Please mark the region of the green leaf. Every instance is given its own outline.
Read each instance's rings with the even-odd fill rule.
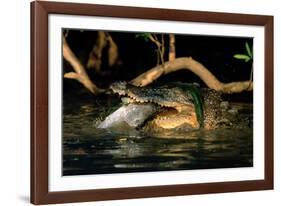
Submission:
[[[202,97],[199,91],[197,90],[199,89],[193,89],[195,90],[191,91],[191,94],[193,98],[195,107],[196,116],[201,128],[205,127],[204,126],[204,119],[203,106]]]
[[[252,54],[252,52],[248,43],[247,41],[245,44],[245,45],[248,56],[251,58],[253,57]]]
[[[235,54],[233,57],[237,59],[244,60],[246,61],[244,62],[247,62],[252,58],[247,55],[243,54]]]
[[[171,85],[179,87],[185,92],[186,92],[188,96],[191,95],[192,101],[194,104],[197,120],[200,126],[200,128],[203,128],[204,126],[204,115],[203,104],[203,100],[201,92],[198,86],[197,86],[190,84],[178,82],[172,82],[168,84]]]
[[[138,33],[140,34],[136,34],[135,37],[138,38],[143,38],[144,40],[144,41],[148,42],[149,40],[149,33]]]
[[[196,116],[201,128],[205,127],[204,126],[204,116],[203,105],[202,96],[200,91],[198,87],[191,85],[186,85],[184,89],[186,89],[184,90],[190,93],[194,102]]]

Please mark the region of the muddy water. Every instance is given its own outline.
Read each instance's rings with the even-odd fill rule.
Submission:
[[[120,106],[120,99],[108,98],[90,98],[72,101],[64,101],[63,114],[63,175],[97,174],[135,172],[174,170],[206,169],[213,168],[253,167],[253,137],[252,128],[234,129],[217,129],[212,131],[204,130],[200,130],[189,132],[168,132],[151,135],[139,131],[129,130],[114,133],[109,131],[95,128],[94,125],[112,111]],[[252,117],[252,107],[247,106],[243,113],[247,116]]]

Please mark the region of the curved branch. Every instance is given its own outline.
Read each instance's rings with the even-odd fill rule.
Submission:
[[[184,57],[180,58],[177,58],[173,61],[169,61],[164,63],[164,65],[157,66],[140,75],[134,79],[129,82],[136,86],[145,86],[151,83],[158,78],[163,75],[180,70],[186,69],[189,70],[198,76],[208,87],[217,91],[220,91],[224,93],[238,93],[244,91],[249,91],[253,89],[253,85],[252,81],[243,81],[239,82],[223,83],[218,80],[205,66],[190,57]]]
[[[96,94],[97,94],[103,91],[103,90],[97,87],[90,79],[88,75],[85,70],[84,66],[81,64],[79,60],[72,51],[68,45],[66,41],[65,37],[63,37],[63,56],[65,59],[65,60],[69,62],[75,72],[71,72],[64,74],[65,79],[66,78],[75,79],[85,86],[91,93]]]

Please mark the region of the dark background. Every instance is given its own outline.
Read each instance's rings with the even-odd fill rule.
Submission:
[[[176,57],[188,57],[190,56],[201,63],[211,71],[220,81],[225,82],[240,81],[249,80],[252,62],[247,62],[233,58],[233,54],[238,54],[246,53],[245,44],[247,41],[251,48],[253,43],[253,38],[237,37],[209,36],[197,35],[176,35]],[[96,74],[94,70],[87,70],[88,74],[96,85],[102,88],[107,88],[109,84],[115,81],[122,80],[128,81],[136,77],[140,74],[150,69],[156,65],[157,61],[156,46],[150,41],[146,42],[143,37],[135,37],[139,33],[108,31],[117,45],[119,50],[119,55],[122,63],[109,68],[106,63],[102,63],[101,72]],[[86,65],[89,54],[95,44],[97,32],[93,30],[78,30],[68,29],[67,41],[71,49],[83,64]],[[206,85],[194,74],[187,70],[181,70],[159,78],[157,82],[177,81],[188,82],[197,82],[203,87]],[[64,79],[64,94],[80,92],[85,90],[81,84],[74,80]],[[252,92],[244,92],[239,95],[232,95],[232,97],[238,96],[244,99],[252,100]],[[165,43],[166,47],[165,60],[167,60],[169,45],[168,35],[165,35]],[[64,61],[64,72],[72,71],[71,65]]]

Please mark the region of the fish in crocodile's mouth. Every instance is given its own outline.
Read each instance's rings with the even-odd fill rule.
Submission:
[[[184,92],[181,88],[174,86],[165,85],[160,87],[144,87],[142,88],[131,85],[125,82],[116,82],[111,85],[110,88],[114,93],[119,95],[125,104],[154,104],[160,107],[159,112],[151,118],[145,126],[153,129],[158,128],[171,129],[184,126],[183,125],[193,128],[199,128],[199,123],[196,114],[192,97],[187,93]]]

